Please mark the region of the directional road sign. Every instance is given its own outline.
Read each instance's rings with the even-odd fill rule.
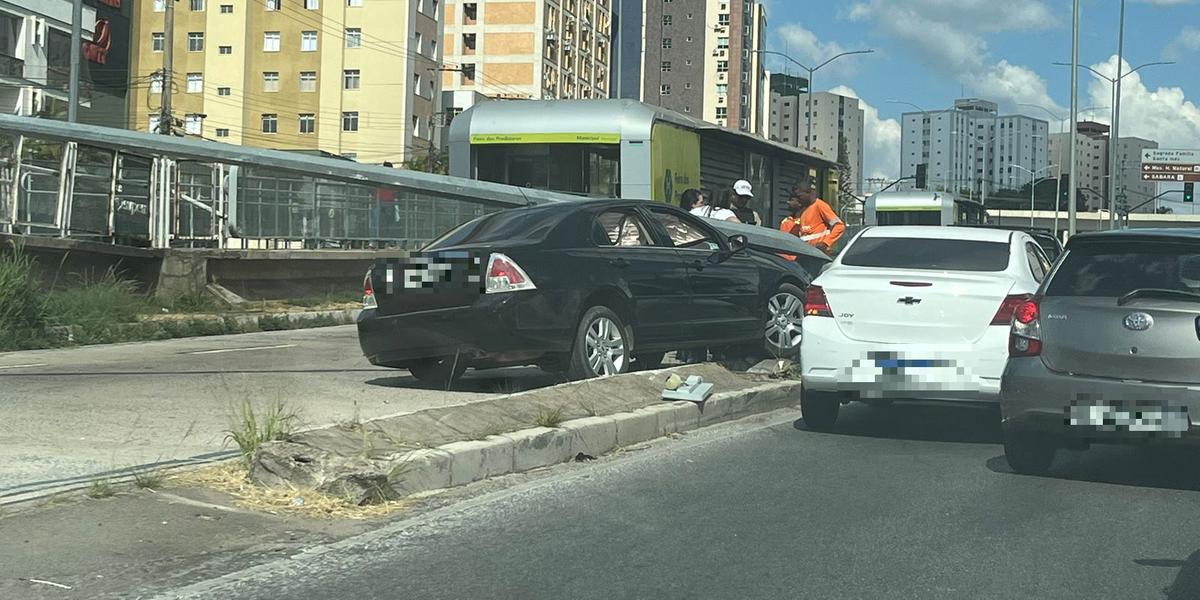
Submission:
[[[1146,149],[1142,151],[1142,162],[1153,164],[1183,164],[1200,165],[1200,150],[1182,150],[1160,149]]]
[[[1179,173],[1149,172],[1143,171],[1140,178],[1144,181],[1169,182],[1200,182],[1200,171],[1196,172]]]
[[[1144,181],[1181,182],[1193,182],[1200,181],[1200,150],[1147,149],[1142,151],[1141,178]]]

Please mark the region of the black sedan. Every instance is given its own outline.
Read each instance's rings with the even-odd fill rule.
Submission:
[[[366,277],[364,307],[357,321],[361,349],[373,365],[407,369],[421,381],[445,385],[468,369],[532,364],[579,379],[656,367],[668,350],[710,348],[754,349],[778,356],[798,352],[805,289],[821,264],[810,255],[794,261],[749,245],[746,235],[721,233],[714,223],[660,203],[623,200],[588,200],[508,210],[487,215],[457,227],[408,258],[376,260]]]

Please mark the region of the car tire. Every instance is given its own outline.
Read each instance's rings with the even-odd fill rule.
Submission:
[[[454,356],[425,359],[409,364],[407,368],[414,378],[425,384],[438,387],[447,388],[464,373],[467,367],[465,361],[460,358],[456,360]]]
[[[802,338],[801,321],[803,317],[805,293],[798,286],[784,282],[767,300],[765,310],[767,319],[764,325],[763,346],[770,357],[794,359],[799,356],[800,342]]]
[[[577,327],[569,364],[568,375],[573,381],[628,372],[630,368],[629,335],[619,316],[612,310],[604,306],[593,306],[584,312]]]
[[[841,398],[837,393],[811,391],[802,389],[800,404],[803,418],[807,427],[812,430],[822,432],[828,432],[833,430],[840,412]]]
[[[1043,475],[1048,471],[1054,460],[1058,447],[1050,437],[1038,434],[1011,432],[1004,432],[1004,448],[1006,461],[1015,473],[1030,475]]]
[[[634,356],[633,369],[639,371],[645,371],[657,369],[661,367],[665,357],[665,352],[641,354]]]

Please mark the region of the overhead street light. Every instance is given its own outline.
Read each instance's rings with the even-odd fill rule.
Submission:
[[[850,51],[840,53],[811,68],[798,61],[787,54],[782,52],[766,50],[751,50],[757,53],[782,57],[804,70],[808,73],[807,85],[808,89],[806,102],[807,106],[806,118],[807,124],[806,149],[812,150],[812,120],[813,106],[812,102],[813,84],[813,75],[818,70],[839,58],[850,55],[875,53],[873,49]]]

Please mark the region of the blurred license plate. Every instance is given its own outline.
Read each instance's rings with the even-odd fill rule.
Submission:
[[[889,369],[922,368],[928,368],[945,366],[945,361],[929,359],[875,359],[875,365],[880,368]]]
[[[1128,408],[1109,405],[1078,405],[1067,408],[1067,423],[1072,426],[1096,428],[1103,431],[1158,432],[1186,432],[1190,424],[1186,407],[1172,407],[1152,406]]]
[[[429,256],[414,256],[398,261],[397,267],[400,275],[397,287],[406,291],[433,290],[448,288],[476,288],[480,287],[479,259],[464,252],[447,252]],[[390,277],[392,269],[389,264],[388,275],[389,289],[393,282]]]

